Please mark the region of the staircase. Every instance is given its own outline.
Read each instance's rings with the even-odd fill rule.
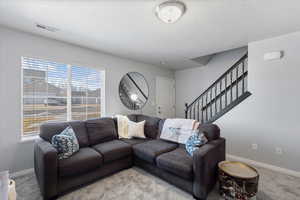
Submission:
[[[248,54],[246,54],[241,58],[229,69],[222,75],[209,87],[198,97],[190,104],[185,103],[185,118],[190,119],[194,119],[203,123],[211,123],[215,121],[240,103],[252,94],[247,90],[248,64]]]

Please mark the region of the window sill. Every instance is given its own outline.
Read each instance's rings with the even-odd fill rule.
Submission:
[[[37,135],[33,135],[31,136],[22,136],[20,142],[21,143],[33,142],[40,137]]]

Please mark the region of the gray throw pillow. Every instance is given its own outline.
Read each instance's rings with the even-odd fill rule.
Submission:
[[[79,144],[75,134],[72,128],[70,126],[65,129],[59,134],[53,136],[52,139],[52,145],[57,149],[58,153],[58,159],[64,159],[68,158],[74,154],[75,152],[79,151]]]

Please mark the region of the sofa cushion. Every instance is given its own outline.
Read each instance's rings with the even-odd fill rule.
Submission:
[[[178,146],[178,144],[161,140],[152,140],[143,143],[137,144],[133,146],[133,151],[135,156],[142,160],[147,161],[151,163],[155,163],[155,158],[161,154],[171,151],[177,148]]]
[[[219,138],[220,138],[220,129],[217,125],[213,124],[200,124],[199,129],[198,127],[199,131],[199,132],[203,132],[205,136],[208,140],[209,141],[215,140]]]
[[[145,126],[145,136],[149,138],[156,139],[158,134],[159,124],[160,118],[154,117],[143,115],[136,115],[136,120],[137,122],[146,121]]]
[[[142,138],[133,138],[129,139],[125,138],[121,138],[120,140],[126,143],[132,145],[130,146],[134,145],[146,142],[151,140],[152,139]]]
[[[131,115],[127,115],[128,119],[132,121],[137,122],[137,117],[136,116],[138,115],[134,114],[129,114]]]
[[[158,129],[158,133],[157,138],[160,138],[162,130],[163,130],[163,126],[166,119],[161,119],[159,122]]]
[[[107,163],[113,161],[129,156],[131,156],[132,152],[132,150],[131,145],[128,144],[120,140],[111,140],[113,141],[106,142],[93,146],[93,148],[103,156],[104,163]]]
[[[193,176],[193,158],[190,156],[188,154],[184,148],[178,148],[174,150],[173,151],[162,154],[156,158],[156,161],[158,168],[162,169],[179,176],[185,179],[192,180]]]
[[[87,147],[89,146],[89,142],[86,126],[84,121],[72,121],[68,122],[68,123],[73,129],[75,133],[79,143],[80,147]]]
[[[45,123],[40,126],[40,137],[45,140],[49,142],[51,142],[52,137],[55,135],[60,133],[69,126],[71,126],[77,138],[80,148],[89,146],[89,142],[86,128],[85,123],[86,122],[80,121],[71,121],[69,122],[49,122]]]
[[[70,157],[66,159],[60,160],[58,162],[58,166],[59,176],[62,177],[76,175],[82,174],[95,169],[103,165],[103,156],[93,149],[88,147],[84,148],[80,148],[80,150]]]
[[[90,145],[94,145],[105,142],[110,141],[114,139],[117,139],[117,133],[114,121],[112,118],[102,118],[98,119],[86,120],[87,133],[89,138]]]

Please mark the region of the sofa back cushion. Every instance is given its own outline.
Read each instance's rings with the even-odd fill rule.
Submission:
[[[208,140],[209,141],[215,140],[219,138],[220,138],[220,130],[218,126],[214,124],[200,124],[199,128],[199,132],[203,132],[205,136]]]
[[[158,132],[157,138],[160,138],[161,132],[162,132],[164,123],[166,119],[162,119],[159,121]]]
[[[137,115],[135,114],[129,114],[131,115],[127,115],[127,118],[132,121],[135,122],[137,122]]]
[[[102,118],[98,119],[94,119],[88,120],[86,122],[87,132],[89,139],[90,145],[94,145],[112,140],[117,139],[118,135],[117,134],[117,130],[115,124],[114,119],[110,118]]]
[[[159,123],[161,119],[156,117],[154,117],[143,115],[137,114],[139,115],[135,115],[136,119],[136,122],[140,122],[145,120],[146,122],[145,121],[144,131],[145,135],[147,138],[156,139],[158,135],[159,129]],[[131,117],[133,118],[132,114]]]
[[[69,122],[48,122],[41,125],[40,130],[40,137],[47,141],[51,143],[52,137],[57,134],[61,133],[63,130],[69,126],[71,126],[77,138],[80,148],[89,146],[89,142],[86,128],[85,123],[86,122],[80,121],[71,121]]]

